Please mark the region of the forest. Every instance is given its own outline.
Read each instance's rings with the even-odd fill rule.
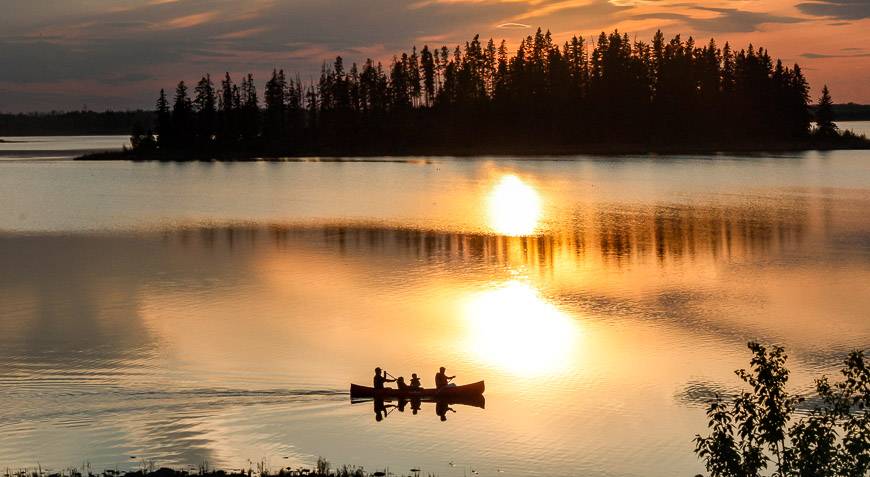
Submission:
[[[74,111],[64,112],[56,111],[40,113],[20,113],[16,114],[0,113],[0,136],[36,136],[59,135],[94,135],[129,134],[134,127],[147,128],[152,127],[154,112],[150,111],[138,110],[134,111]]]
[[[505,42],[483,41],[477,36],[461,46],[416,49],[398,55],[387,65],[371,60],[348,66],[341,57],[323,65],[319,79],[310,82],[274,69],[261,96],[251,73],[236,82],[228,73],[218,80],[206,74],[192,89],[182,80],[172,92],[160,91],[153,130],[138,129],[132,139],[134,152],[206,155],[244,152],[271,156],[310,154],[328,155],[506,153],[554,153],[596,148],[618,151],[636,145],[643,150],[670,150],[703,145],[757,148],[764,145],[805,144],[813,138],[842,139],[832,122],[832,101],[827,89],[816,111],[820,127],[811,130],[810,87],[798,64],[788,66],[772,58],[767,49],[751,46],[737,51],[727,43],[720,48],[714,39],[702,45],[678,35],[668,40],[659,30],[650,43],[631,39],[627,34],[603,33],[591,44],[578,35],[559,46],[549,33],[538,29],[510,53]]]

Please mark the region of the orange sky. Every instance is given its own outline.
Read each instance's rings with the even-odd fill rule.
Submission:
[[[749,42],[765,47],[788,63],[800,62],[812,84],[814,97],[823,83],[829,84],[837,102],[870,102],[870,1],[842,0],[720,0],[716,1],[624,0],[143,0],[5,0],[0,31],[0,112],[80,108],[86,105],[91,109],[151,107],[156,91],[181,79],[194,80],[208,71],[217,75],[227,70],[237,75],[250,71],[261,80],[274,67],[282,67],[307,77],[317,74],[321,62],[340,53],[350,61],[361,61],[368,57],[385,60],[413,44],[454,45],[479,32],[483,37],[503,38],[515,42],[539,26],[552,31],[558,40],[577,33],[588,36],[616,28],[647,40],[658,27],[668,35],[680,33],[706,41],[712,36],[744,48]]]

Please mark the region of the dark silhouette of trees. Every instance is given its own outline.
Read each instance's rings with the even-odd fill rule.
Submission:
[[[815,114],[817,126],[816,130],[816,134],[822,137],[829,137],[837,135],[837,127],[833,120],[833,101],[828,88],[827,85],[824,85],[817,109]]]
[[[156,111],[157,119],[156,130],[158,146],[162,148],[172,147],[172,139],[173,129],[172,118],[169,104],[164,91],[162,88],[156,104]]]
[[[183,80],[177,84],[172,112],[172,133],[170,137],[172,148],[188,148],[193,145],[194,133],[193,128],[195,120],[193,108],[191,100],[188,94],[188,89],[184,82]]]
[[[195,89],[195,97],[193,101],[194,112],[196,113],[195,130],[197,148],[206,148],[211,146],[216,137],[217,129],[217,96],[209,74],[200,79]]]
[[[61,111],[26,113],[0,113],[0,136],[76,135],[91,135],[128,134],[137,126],[144,131],[157,129],[155,110],[106,111]]]
[[[224,147],[231,147],[238,144],[241,135],[239,126],[241,119],[240,115],[241,103],[241,95],[239,87],[234,84],[228,72],[226,74],[221,83],[221,87],[218,106],[219,112],[218,135],[217,142]]]
[[[717,396],[707,410],[709,435],[695,437],[696,453],[704,462],[711,477],[760,477],[768,467],[773,467],[772,475],[783,477],[803,477],[866,476],[870,470],[870,370],[862,352],[856,351],[849,354],[842,369],[843,381],[832,383],[826,377],[816,380],[816,402],[805,416],[795,416],[795,410],[805,400],[788,393],[785,387],[789,377],[784,350],[779,347],[768,348],[757,343],[748,343],[753,355],[750,370],[738,370],[737,375],[750,387],[728,402]]]
[[[435,59],[427,44],[421,51],[421,56],[420,61],[424,92],[424,106],[429,107],[432,105],[435,95]]]
[[[263,133],[266,140],[272,143],[280,141],[286,131],[286,109],[288,86],[283,69],[279,71],[273,70],[271,79],[266,83],[264,92],[265,112],[265,117]]]
[[[766,49],[753,47],[734,52],[729,43],[720,48],[713,39],[702,45],[678,35],[669,41],[658,31],[650,43],[637,41],[620,32],[602,33],[592,45],[577,36],[559,46],[549,33],[539,29],[521,41],[514,55],[510,55],[504,42],[484,41],[478,36],[455,48],[427,46],[394,56],[388,66],[370,60],[348,67],[342,57],[323,65],[319,79],[304,82],[298,77],[288,80],[283,70],[275,69],[265,85],[262,110],[253,76],[248,74],[237,87],[227,73],[216,92],[207,74],[197,85],[192,106],[183,82],[177,87],[170,128],[158,126],[160,150],[198,148],[204,151],[251,150],[268,154],[441,153],[482,150],[501,152],[569,149],[584,145],[630,144],[673,147],[681,145],[786,143],[810,137],[809,87],[798,64],[790,67],[772,59]]]
[[[238,114],[240,125],[241,141],[249,145],[253,144],[260,134],[260,118],[259,101],[255,82],[252,74],[248,74],[242,81],[240,89],[240,102]]]

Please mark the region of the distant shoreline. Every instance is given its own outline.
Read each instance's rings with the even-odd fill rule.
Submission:
[[[420,157],[463,157],[486,156],[505,157],[518,156],[523,157],[546,156],[560,157],[578,155],[638,155],[755,154],[842,150],[870,150],[870,140],[862,137],[851,137],[829,141],[811,140],[796,142],[738,145],[718,143],[689,145],[639,144],[596,144],[573,146],[541,147],[512,147],[499,148],[490,146],[439,148],[380,149],[332,151],[316,150],[295,151],[265,150],[236,150],[207,152],[192,150],[175,150],[168,152],[126,150],[88,153],[74,158],[80,161],[154,161],[177,162],[201,161],[236,162],[311,160],[343,162],[357,159],[363,161],[373,158]]]
[[[151,110],[132,110],[114,111],[109,110],[100,112],[86,111],[7,113],[0,113],[0,136],[59,136],[128,135],[136,124],[145,130],[155,128],[156,112]],[[870,105],[847,103],[833,104],[833,121],[838,122],[870,121]],[[809,109],[814,112],[818,107],[812,104]]]

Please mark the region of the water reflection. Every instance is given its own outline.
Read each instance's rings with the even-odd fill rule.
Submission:
[[[602,461],[617,474],[640,475],[663,451],[649,442],[667,442],[668,467],[648,473],[667,476],[674,467],[693,472],[696,461],[685,443],[704,416],[675,395],[689,383],[712,383],[744,364],[743,342],[751,336],[785,344],[793,357],[796,382],[805,366],[836,364],[845,349],[864,345],[870,339],[867,236],[861,208],[799,196],[772,202],[757,199],[716,204],[577,205],[569,218],[521,236],[382,225],[351,224],[196,227],[126,235],[0,236],[0,384],[5,399],[0,414],[0,462],[30,464],[35,455],[67,465],[83,456],[114,465],[116,456],[148,455],[167,465],[206,461],[223,466],[241,465],[248,459],[285,454],[308,463],[325,450],[335,462],[369,463],[359,456],[381,456],[393,463],[410,454],[430,463],[444,461],[444,442],[450,442],[457,459],[514,465],[522,475],[545,465],[551,474],[577,463],[576,448],[593,449],[585,461],[592,469]],[[404,370],[436,369],[444,363],[464,379],[486,379],[491,390],[486,412],[466,412],[460,405],[388,402],[381,408],[346,406],[347,382],[368,378],[370,363],[395,363]],[[442,419],[463,425],[462,434],[436,423]],[[379,409],[383,424],[372,425]]]
[[[466,345],[469,353],[485,364],[496,366],[509,373],[528,377],[569,372],[577,363],[571,356],[578,351],[580,334],[578,322],[552,304],[546,301],[527,283],[514,280],[477,293],[469,297],[464,307],[468,330]]]
[[[352,400],[352,404],[372,402],[374,417],[376,422],[380,422],[386,419],[396,411],[399,413],[405,413],[409,409],[409,414],[415,416],[421,413],[424,407],[433,406],[435,411],[435,415],[442,421],[447,421],[448,412],[453,414],[457,414],[457,408],[468,407],[483,409],[485,408],[485,399],[483,395],[465,397],[458,399],[442,399],[430,400],[417,398],[405,399],[380,399],[380,398],[357,400]]]
[[[579,212],[565,227],[533,236],[512,236],[356,225],[313,227],[274,227],[267,229],[236,229],[226,234],[260,235],[264,240],[266,232],[277,244],[309,239],[324,242],[345,254],[379,253],[384,255],[413,257],[429,261],[469,261],[551,272],[570,263],[585,264],[594,263],[603,268],[621,269],[634,265],[664,268],[703,261],[710,264],[778,255],[801,250],[808,239],[831,239],[808,235],[811,220],[806,211],[794,211],[785,216],[750,207],[663,207],[636,210],[608,209]],[[844,235],[837,238],[843,240],[848,237]],[[231,243],[224,239],[225,247]]]
[[[539,193],[532,187],[514,175],[504,175],[489,194],[486,205],[490,226],[494,232],[508,236],[525,236],[535,234],[541,215],[541,201]]]

